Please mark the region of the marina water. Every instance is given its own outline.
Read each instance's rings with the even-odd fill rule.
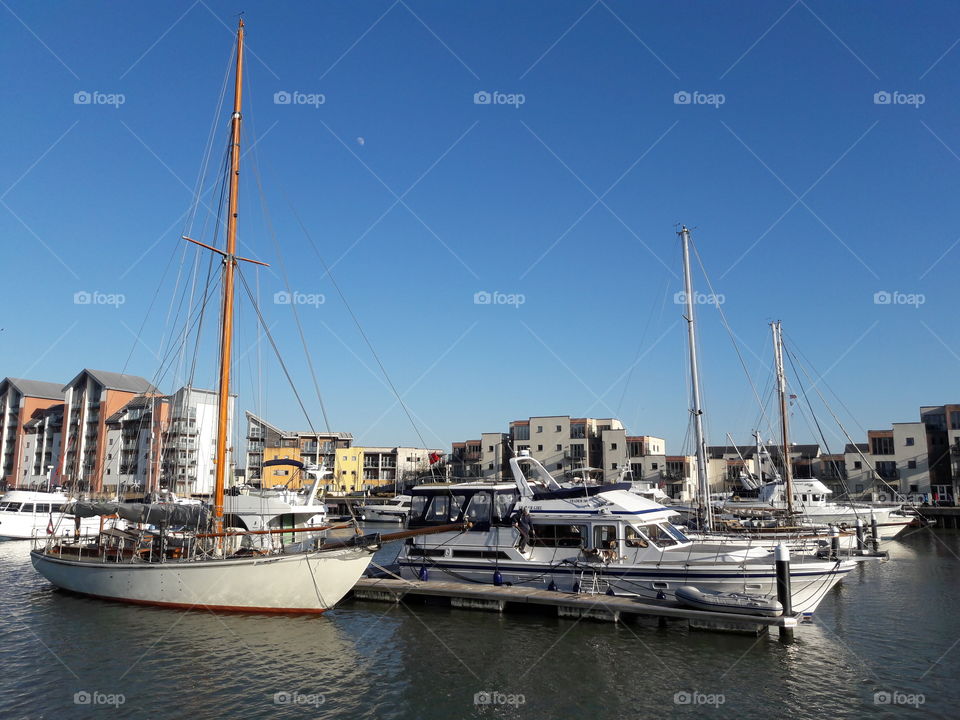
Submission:
[[[173,611],[85,599],[55,591],[29,565],[29,542],[0,543],[0,664],[0,718],[203,718],[226,717],[263,718],[567,718],[584,714],[592,718],[690,717],[789,718],[852,717],[958,717],[960,665],[960,616],[955,611],[960,580],[960,533],[920,529],[884,544],[892,559],[862,564],[825,598],[811,624],[800,627],[793,645],[779,644],[775,633],[760,638],[689,630],[679,622],[660,627],[655,620],[624,624],[562,620],[547,614],[500,614],[418,605],[409,606],[348,600],[322,617],[296,617]],[[397,546],[382,549],[376,560],[388,563]]]

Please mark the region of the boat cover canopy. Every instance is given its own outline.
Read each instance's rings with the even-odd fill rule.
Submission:
[[[128,521],[156,525],[201,527],[205,528],[208,522],[209,510],[201,504],[145,503],[96,502],[88,501],[79,501],[65,504],[64,513],[82,517],[114,515]]]

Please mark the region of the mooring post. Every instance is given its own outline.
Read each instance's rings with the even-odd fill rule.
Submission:
[[[865,549],[865,534],[863,521],[859,516],[856,521],[856,542],[858,551],[863,552]]]
[[[879,537],[878,522],[875,514],[871,512],[871,538],[873,546],[874,551],[879,551]]]
[[[787,545],[777,545],[775,553],[776,579],[778,600],[782,607],[784,618],[793,616],[790,571],[790,553]],[[782,642],[791,642],[794,637],[794,631],[792,627],[779,626],[779,637]]]
[[[840,540],[839,528],[834,525],[830,525],[831,551],[831,558],[835,560],[839,558]]]

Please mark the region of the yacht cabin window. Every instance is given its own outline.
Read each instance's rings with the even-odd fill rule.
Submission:
[[[494,495],[493,522],[504,522],[508,520],[515,504],[519,498],[519,493],[515,490],[505,492],[499,491]]]
[[[529,545],[536,547],[576,548],[584,546],[584,541],[588,536],[588,528],[584,525],[555,525],[533,524]]]
[[[648,541],[632,526],[627,526],[625,533],[625,543],[628,548],[644,548],[649,546]]]
[[[594,547],[598,549],[617,549],[617,525],[601,525],[594,527]]]
[[[21,506],[20,512],[30,513],[34,513],[34,506],[32,503],[28,503]]]

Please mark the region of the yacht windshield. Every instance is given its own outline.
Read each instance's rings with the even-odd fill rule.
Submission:
[[[465,520],[475,524],[480,523],[489,523],[491,519],[492,499],[489,492],[479,492],[474,494],[466,508],[465,516]]]
[[[643,531],[651,543],[657,547],[662,548],[669,547],[680,543],[666,528],[659,525],[644,526]]]
[[[682,531],[671,523],[668,522],[663,525],[664,529],[674,538],[680,543],[689,543],[689,540]]]

